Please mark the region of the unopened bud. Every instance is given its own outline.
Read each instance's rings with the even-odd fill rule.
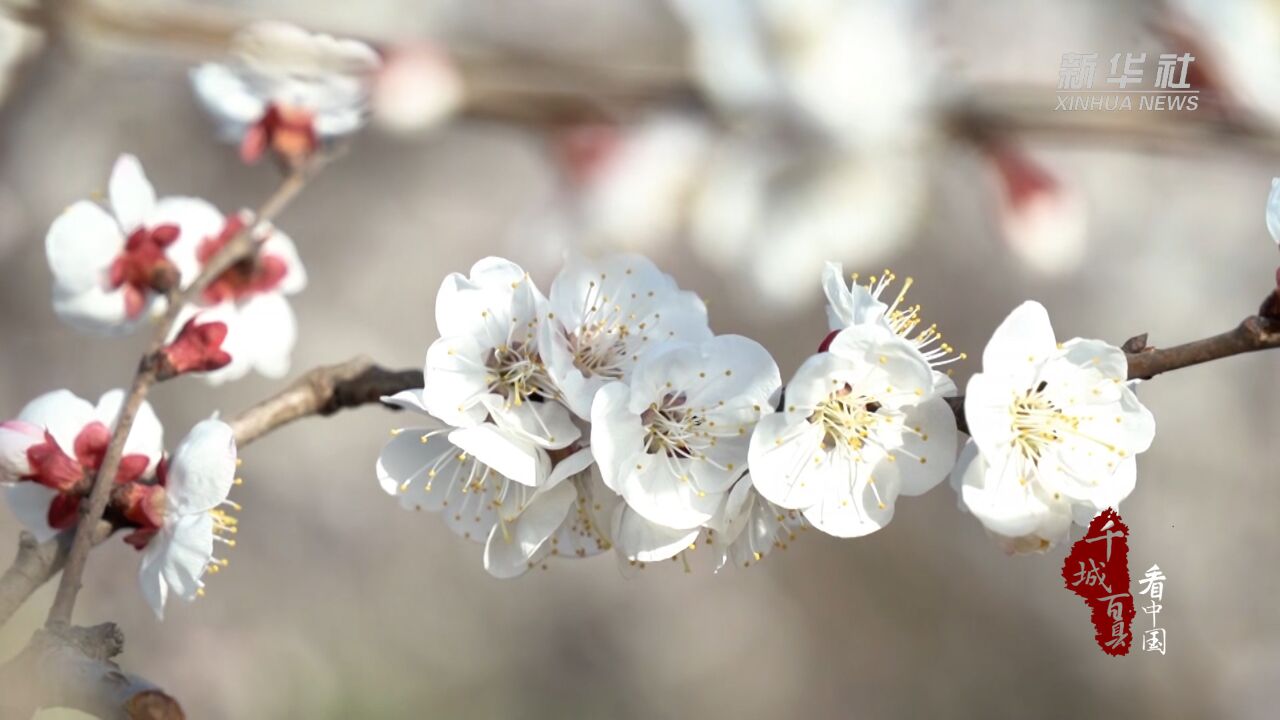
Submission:
[[[158,378],[164,380],[189,372],[207,372],[221,368],[230,363],[232,359],[231,355],[223,350],[222,346],[228,331],[227,324],[218,321],[201,323],[197,315],[187,321],[175,339],[161,351]]]

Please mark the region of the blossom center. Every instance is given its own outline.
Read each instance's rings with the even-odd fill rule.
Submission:
[[[127,316],[134,319],[142,312],[147,294],[152,291],[166,292],[175,286],[178,280],[178,271],[166,254],[166,249],[178,239],[181,228],[172,224],[164,224],[151,228],[138,228],[127,239],[124,250],[111,264],[108,278],[111,289],[124,289]]]
[[[537,350],[535,342],[529,341],[514,341],[489,350],[485,360],[485,366],[489,371],[489,391],[497,394],[505,399],[509,405],[521,406],[525,402],[531,400],[539,401],[556,396],[556,391]]]
[[[287,265],[283,259],[275,255],[260,252],[236,263],[215,278],[203,292],[204,301],[213,305],[224,300],[243,301],[254,295],[273,291],[280,285],[287,273]],[[233,237],[244,229],[244,221],[239,217],[230,217],[227,221],[222,232],[218,235],[204,239],[197,249],[197,259],[203,264],[207,264]]]
[[[682,393],[666,393],[659,402],[653,403],[641,414],[641,423],[646,427],[645,449],[648,454],[662,453],[671,458],[689,458],[699,456],[699,451],[711,444],[708,434],[701,429],[708,423],[704,417],[686,406],[686,395]]]
[[[819,424],[823,430],[822,447],[829,452],[840,448],[847,452],[859,451],[868,443],[877,424],[884,419],[878,412],[882,406],[875,399],[855,394],[847,383],[819,404],[809,418],[810,423]]]
[[[576,331],[566,331],[566,337],[575,367],[585,376],[597,376],[621,380],[626,374],[622,364],[629,359],[635,360],[637,355],[630,350],[633,343],[647,341],[648,318],[637,318],[636,313],[629,313],[619,304],[610,302],[610,298],[602,293],[601,286],[593,280],[589,284],[582,310],[582,319]],[[653,320],[659,320],[658,313],[653,313]]]
[[[1048,382],[1042,382],[1036,387],[1016,396],[1010,407],[1011,423],[1013,434],[1012,447],[1035,467],[1051,447],[1066,440],[1070,436],[1075,436],[1096,444],[1112,452],[1124,453],[1111,444],[1081,432],[1081,423],[1083,418],[1066,413],[1053,398],[1047,394]]]

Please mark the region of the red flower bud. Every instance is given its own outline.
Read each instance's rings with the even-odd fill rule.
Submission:
[[[166,379],[189,372],[206,372],[222,368],[231,362],[232,357],[221,348],[228,331],[226,324],[222,322],[214,322],[200,323],[197,316],[187,321],[175,339],[161,351],[160,379]]]

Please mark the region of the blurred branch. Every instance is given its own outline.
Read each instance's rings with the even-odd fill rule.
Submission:
[[[124,673],[112,659],[122,652],[124,640],[119,628],[111,622],[87,628],[58,626],[37,631],[28,645],[20,654],[0,668],[0,705],[5,717],[26,717],[43,707],[65,707],[77,709],[107,720],[181,720],[185,716],[178,702],[146,679]]]

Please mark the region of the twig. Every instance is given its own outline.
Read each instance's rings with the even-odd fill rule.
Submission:
[[[230,239],[210,260],[195,279],[185,290],[170,293],[168,306],[140,363],[115,425],[114,431],[86,503],[81,504],[80,518],[57,592],[46,621],[47,628],[70,624],[88,554],[92,547],[94,532],[107,507],[126,440],[138,411],[150,388],[157,381],[158,359],[184,306],[196,300],[209,284],[237,262],[251,255],[256,249],[255,237],[300,191],[313,172],[324,163],[319,159],[292,172],[245,226]]]
[[[243,446],[284,425],[310,415],[330,415],[342,409],[377,402],[381,396],[394,394],[402,390],[423,386],[422,370],[389,370],[376,365],[368,357],[359,357],[340,364],[316,368],[306,373],[280,393],[255,405],[230,421],[238,445]]]

